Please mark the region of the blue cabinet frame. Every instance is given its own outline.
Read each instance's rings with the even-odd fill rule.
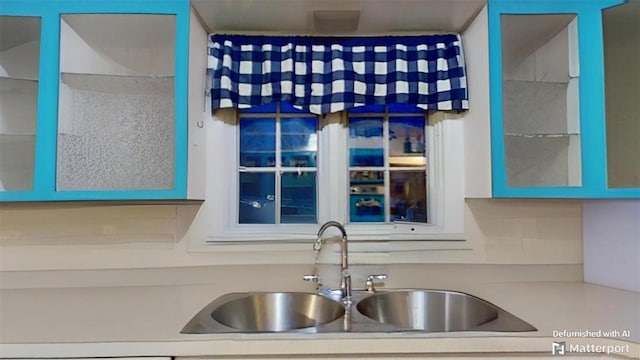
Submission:
[[[488,0],[489,26],[490,86],[493,197],[534,198],[640,198],[640,188],[608,188],[607,179],[605,92],[604,85],[604,62],[602,16],[602,10],[625,3],[624,0]],[[582,186],[545,187],[508,187],[507,179],[503,122],[501,19],[501,14],[568,14],[577,14],[580,73],[579,89],[582,172]]]
[[[0,0],[0,15],[19,16],[32,16],[41,18],[41,35],[35,157],[33,190],[24,191],[0,191],[0,201],[55,201],[78,200],[138,200],[161,199],[187,199],[187,170],[188,118],[187,108],[188,94],[189,21],[190,5],[188,0],[4,0]],[[62,14],[128,14],[164,14],[176,16],[175,97],[175,143],[174,188],[169,190],[93,191],[56,191],[56,180],[57,125],[60,58],[60,23]]]

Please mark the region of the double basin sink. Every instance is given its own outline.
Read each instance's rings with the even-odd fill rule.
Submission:
[[[461,292],[438,290],[411,289],[407,290],[384,291],[373,293],[365,291],[353,291],[353,305],[346,305],[327,296],[314,293],[290,292],[263,292],[226,294],[210,303],[191,319],[181,332],[187,334],[226,333],[262,333],[285,332],[311,333],[354,332],[429,332],[484,331],[512,332],[535,331],[534,327],[506,311],[480,298]]]

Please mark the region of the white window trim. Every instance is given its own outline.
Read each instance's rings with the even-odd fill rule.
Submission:
[[[378,243],[387,250],[391,247],[398,250],[433,249],[468,249],[464,235],[464,154],[463,121],[459,116],[445,113],[437,113],[429,116],[427,136],[431,146],[428,152],[428,175],[433,176],[427,182],[432,224],[407,223],[377,224],[348,224],[348,179],[344,177],[348,168],[348,157],[344,155],[348,140],[348,131],[344,126],[346,119],[345,112],[330,114],[319,120],[318,200],[327,194],[344,194],[336,197],[335,201],[318,201],[318,224],[237,225],[237,199],[229,194],[237,194],[237,115],[235,109],[216,110],[212,125],[208,127],[207,202],[211,213],[218,215],[208,220],[206,243],[211,245],[288,244],[296,248],[295,243],[307,245],[315,239],[319,224],[329,220],[336,220],[345,224],[350,241],[368,243],[367,249],[375,251],[371,244]],[[327,158],[332,159],[330,167],[320,166],[322,161]]]

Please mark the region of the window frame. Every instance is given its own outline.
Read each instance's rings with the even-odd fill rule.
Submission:
[[[354,166],[349,163],[347,169],[347,175],[349,178],[352,171],[374,171],[384,173],[385,189],[384,197],[385,201],[385,218],[391,218],[390,210],[391,196],[390,194],[391,176],[391,172],[399,172],[412,171],[410,172],[424,171],[426,190],[427,216],[428,221],[426,225],[432,225],[432,215],[434,212],[434,203],[431,199],[431,195],[435,191],[430,178],[433,173],[433,155],[431,151],[431,146],[433,139],[428,138],[430,133],[428,123],[428,115],[425,111],[408,113],[390,112],[385,105],[385,112],[364,112],[350,113],[347,110],[345,115],[347,120],[345,124],[346,131],[350,133],[349,123],[350,119],[381,119],[383,124],[383,142],[384,156],[383,165],[379,166]],[[425,149],[426,165],[413,167],[405,166],[391,166],[390,131],[390,123],[392,118],[401,118],[403,117],[424,117],[424,123],[423,131],[427,146]],[[375,222],[363,222],[354,222],[353,225],[375,225],[381,223]],[[405,222],[399,221],[393,222],[389,221],[385,221],[385,225],[392,224],[400,224]],[[417,222],[410,222],[414,225],[424,225],[423,223]],[[345,223],[351,223],[349,213],[349,218],[345,219]],[[347,197],[349,197],[350,192],[349,190]],[[349,146],[346,151],[350,151]]]
[[[307,243],[315,239],[319,225],[331,219],[344,223],[350,239],[359,242],[383,242],[391,240],[402,248],[401,241],[413,243],[426,240],[464,243],[464,219],[465,205],[463,117],[457,114],[440,112],[429,113],[426,123],[428,189],[430,217],[431,222],[427,224],[406,222],[382,223],[349,223],[348,203],[349,199],[348,128],[348,111],[318,116],[318,151],[317,158],[318,224],[237,224],[237,185],[238,179],[238,111],[234,109],[219,109],[213,113],[213,126],[208,127],[209,135],[213,141],[209,142],[207,167],[208,191],[205,204],[212,209],[210,213],[220,214],[209,222],[205,243],[218,245],[268,243]],[[336,201],[323,201],[322,194],[340,194]],[[447,249],[465,247],[458,244],[443,246]],[[381,114],[387,119],[392,114]],[[408,247],[414,250],[415,244]]]
[[[258,227],[260,225],[264,226],[283,225],[289,226],[296,223],[290,223],[282,222],[282,206],[283,202],[282,195],[283,190],[282,185],[282,178],[285,173],[293,173],[296,171],[308,173],[315,173],[316,179],[316,192],[315,196],[318,200],[318,181],[317,177],[319,165],[318,152],[316,148],[316,160],[314,166],[297,167],[285,166],[282,162],[282,158],[284,154],[282,147],[282,122],[288,119],[314,119],[316,122],[316,136],[319,136],[319,117],[313,114],[301,113],[282,112],[280,104],[276,104],[276,113],[261,112],[241,114],[240,110],[236,112],[236,142],[235,146],[236,150],[236,154],[240,155],[240,123],[242,119],[269,119],[273,118],[275,122],[274,134],[275,138],[275,146],[274,150],[275,162],[272,166],[251,166],[241,165],[239,160],[234,171],[238,174],[236,186],[239,182],[240,173],[261,173],[274,174],[274,220],[275,224],[240,224],[239,208],[237,203],[233,203],[237,205],[232,214],[236,217],[231,220],[241,228],[248,226]],[[316,206],[315,218],[318,219],[318,210]],[[239,190],[237,187],[235,191],[237,194]]]

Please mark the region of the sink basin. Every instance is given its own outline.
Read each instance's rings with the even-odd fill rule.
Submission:
[[[355,306],[362,315],[381,323],[393,325],[401,329],[437,332],[464,331],[480,329],[482,325],[497,319],[502,310],[487,302],[467,294],[455,292],[434,290],[412,290],[381,293],[373,295],[362,300]]]
[[[257,293],[229,294],[218,299],[203,309],[200,314],[195,317],[183,328],[182,333],[201,333],[202,328],[217,328],[217,332],[225,332],[224,326],[231,332],[235,331],[242,332],[283,332],[314,328],[333,321],[344,316],[345,310],[342,304],[323,296],[311,293],[281,292],[269,292],[267,293]]]
[[[211,315],[213,319],[226,326],[244,331],[261,332],[274,332],[313,327],[335,320],[344,314],[344,309],[342,305],[334,301],[320,295],[305,293],[263,293],[250,295],[224,303],[215,309]]]
[[[238,333],[266,333],[289,332],[302,333],[377,332],[415,332],[496,331],[505,332],[536,331],[534,327],[503,309],[472,295],[453,291],[418,289],[400,289],[375,293],[360,291],[353,291],[353,305],[348,312],[343,304],[331,298],[314,293],[294,292],[251,292],[226,294],[214,300],[197,313],[184,327],[180,333],[187,334]]]

